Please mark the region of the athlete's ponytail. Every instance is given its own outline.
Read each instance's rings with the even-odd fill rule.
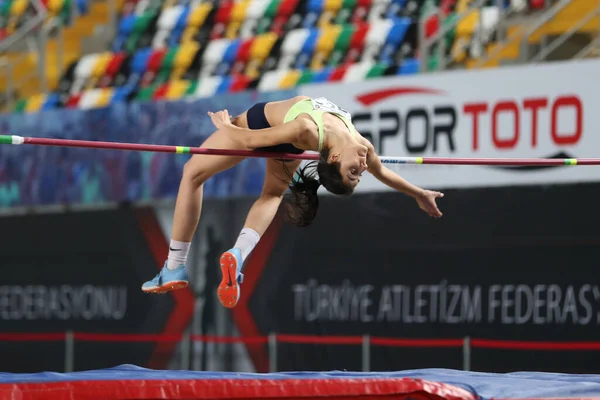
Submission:
[[[320,186],[320,182],[315,176],[315,166],[316,162],[311,162],[306,164],[297,171],[297,175],[292,182],[290,186],[291,198],[287,204],[287,221],[292,224],[301,227],[308,226],[315,219],[319,204],[317,192]]]
[[[321,184],[330,192],[339,195],[349,195],[353,193],[353,187],[348,185],[344,184],[340,171],[340,166],[339,162],[328,163],[329,150],[325,150],[321,152],[321,161],[308,163],[297,171],[297,175],[292,181],[290,186],[291,198],[287,205],[287,221],[292,224],[300,227],[304,227],[310,225],[316,216],[319,205],[319,201],[317,192]],[[317,172],[320,180],[316,176]]]

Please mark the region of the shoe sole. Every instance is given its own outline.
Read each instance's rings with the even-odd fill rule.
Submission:
[[[229,308],[235,307],[238,302],[240,295],[240,287],[237,281],[237,262],[235,256],[229,252],[224,252],[220,259],[220,266],[222,274],[222,280],[217,290],[217,293],[219,300],[224,307]]]
[[[188,282],[184,281],[172,281],[167,283],[160,286],[151,287],[147,288],[142,288],[142,291],[146,293],[157,294],[164,294],[172,290],[177,290],[186,288],[188,286]]]

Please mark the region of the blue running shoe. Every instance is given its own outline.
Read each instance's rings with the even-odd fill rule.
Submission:
[[[166,260],[164,265],[160,272],[151,280],[146,282],[142,286],[142,291],[149,293],[163,294],[169,291],[186,288],[188,285],[188,276],[185,265],[182,264],[174,270],[167,269],[167,264]]]
[[[222,273],[222,280],[217,290],[217,293],[219,300],[224,307],[229,308],[235,307],[239,300],[241,292],[240,289],[240,285],[243,281],[243,274],[241,273],[242,265],[242,259],[241,252],[238,248],[233,248],[222,254],[220,261],[220,266]]]

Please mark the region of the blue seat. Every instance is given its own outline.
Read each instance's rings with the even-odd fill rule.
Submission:
[[[306,40],[303,44],[301,49],[297,56],[294,68],[297,69],[303,69],[307,64],[312,57],[314,52],[319,35],[319,29],[315,28],[309,30],[310,32]]]
[[[324,0],[309,0],[307,6],[306,13],[303,19],[301,26],[304,28],[310,28],[314,27],[319,18],[323,11],[324,5]]]
[[[237,54],[241,45],[242,41],[241,39],[235,39],[237,40],[232,40],[223,55],[223,62],[229,65],[233,64],[236,60],[237,56]]]
[[[147,69],[148,63],[153,51],[152,47],[146,47],[148,48],[139,49],[134,55],[131,61],[131,73],[133,74],[142,75]]]
[[[77,7],[80,13],[80,14],[84,15],[88,13],[89,9],[89,0],[77,0]]]
[[[409,0],[392,0],[391,4],[388,7],[385,14],[385,18],[392,18],[399,14],[402,10],[404,10],[408,1]]]
[[[378,58],[378,62],[393,64],[393,55],[403,41],[412,22],[410,18],[406,17],[396,18],[395,17],[393,25],[388,34],[383,45]]]
[[[418,59],[405,59],[400,66],[399,66],[397,71],[397,75],[405,75],[418,74],[420,69],[420,63]]]
[[[117,32],[114,39],[112,48],[113,52],[118,52],[122,50],[125,43],[127,39],[133,30],[135,25],[136,17],[134,14],[130,14],[121,18],[118,25]]]
[[[180,42],[182,36],[188,23],[189,16],[191,11],[189,4],[183,8],[182,12],[179,16],[177,20],[169,37],[168,41],[169,47],[173,47],[177,46]]]
[[[120,87],[115,87],[112,98],[111,99],[111,104],[119,102],[126,102],[128,97],[132,92],[133,94],[133,89],[134,88],[129,85],[124,86]]]
[[[42,111],[45,110],[53,109],[57,107],[60,101],[60,94],[58,93],[49,93],[47,96],[45,101],[41,108]]]
[[[221,81],[219,85],[217,87],[215,94],[217,94],[228,93],[230,88],[233,81],[232,77],[230,76],[223,76]]]
[[[313,72],[312,79],[312,83],[319,83],[328,82],[334,68],[332,67],[327,67],[317,71]]]

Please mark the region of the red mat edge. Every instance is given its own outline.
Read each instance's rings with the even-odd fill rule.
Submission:
[[[239,399],[260,398],[264,399],[323,398],[366,398],[377,395],[379,399],[388,397],[397,399],[403,395],[420,395],[423,399],[475,400],[479,397],[459,387],[417,379],[403,378],[391,379],[381,378],[359,379],[292,379],[274,380],[252,379],[176,380],[101,380],[31,383],[0,384],[0,398],[5,398],[26,400],[41,397],[50,400],[81,398],[96,400],[123,399]]]

